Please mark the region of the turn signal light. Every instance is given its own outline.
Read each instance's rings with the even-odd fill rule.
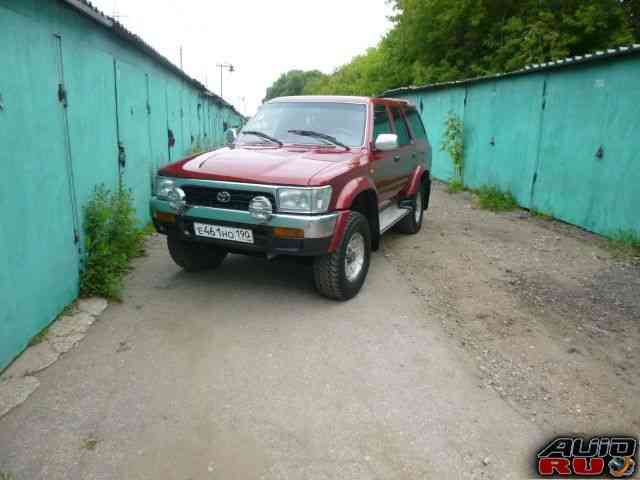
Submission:
[[[304,229],[277,227],[273,229],[273,236],[281,238],[290,238],[299,239],[304,238]]]
[[[161,222],[168,223],[175,223],[176,221],[176,217],[174,214],[163,212],[155,212],[154,215],[155,219]]]

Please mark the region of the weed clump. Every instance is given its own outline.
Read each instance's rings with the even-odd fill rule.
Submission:
[[[138,227],[131,191],[121,188],[114,192],[109,191],[103,184],[96,188],[93,196],[84,209],[84,223],[86,258],[84,269],[81,275],[80,292],[82,296],[99,296],[116,300],[120,300],[123,279],[129,268],[130,259],[144,254],[144,244],[145,230]]]
[[[487,185],[480,188],[474,192],[476,196],[477,203],[480,208],[496,212],[509,211],[518,207],[516,200],[510,192],[503,192],[498,187],[491,185]]]
[[[640,233],[632,230],[620,230],[612,235],[609,240],[609,245],[614,255],[614,256],[622,258],[630,258],[640,262]]]

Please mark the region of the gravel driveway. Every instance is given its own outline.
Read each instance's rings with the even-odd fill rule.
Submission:
[[[500,479],[529,477],[535,449],[554,432],[639,432],[638,360],[639,269],[612,261],[596,238],[557,223],[533,220],[521,212],[499,215],[472,209],[467,194],[450,196],[437,184],[426,226],[419,236],[386,235],[384,250],[375,254],[367,283],[358,298],[343,304],[322,299],[314,293],[310,268],[291,262],[271,262],[232,255],[217,272],[195,275],[182,273],[168,258],[163,237],[150,239],[148,256],[137,261],[123,303],[110,306],[79,346],[38,376],[42,386],[23,404],[0,420],[0,472],[11,472],[16,479],[400,479],[455,478]]]

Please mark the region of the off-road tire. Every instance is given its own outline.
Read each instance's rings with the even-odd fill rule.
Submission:
[[[315,258],[313,267],[315,284],[318,291],[321,295],[336,300],[343,301],[353,298],[360,290],[366,278],[369,268],[371,252],[371,235],[369,223],[363,215],[357,212],[350,212],[343,237],[339,245],[334,252]],[[346,270],[346,258],[349,242],[357,232],[364,238],[364,262],[358,275],[352,281],[348,278]]]
[[[168,249],[171,257],[175,263],[187,272],[195,272],[214,269],[220,266],[228,253],[227,251],[218,247],[201,243],[191,242],[184,240],[175,234],[170,234],[167,238]]]
[[[401,221],[396,224],[395,228],[398,232],[406,234],[415,234],[419,232],[422,226],[424,214],[425,198],[425,183],[422,183],[418,192],[420,194],[415,195],[413,200],[415,201],[414,206],[409,214],[404,217]]]

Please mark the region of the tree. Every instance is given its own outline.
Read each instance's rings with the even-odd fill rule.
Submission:
[[[306,84],[305,93],[359,94],[364,95],[377,94],[396,87],[461,79],[519,69],[528,64],[545,62],[553,59],[582,54],[640,40],[640,0],[482,0],[389,0],[394,4],[393,28],[378,44],[328,76],[322,76]]]
[[[282,96],[286,96],[301,95],[304,91],[306,84],[320,79],[325,76],[319,71],[315,70],[311,71],[292,70],[283,74],[267,89],[266,96],[263,102],[275,98]]]

